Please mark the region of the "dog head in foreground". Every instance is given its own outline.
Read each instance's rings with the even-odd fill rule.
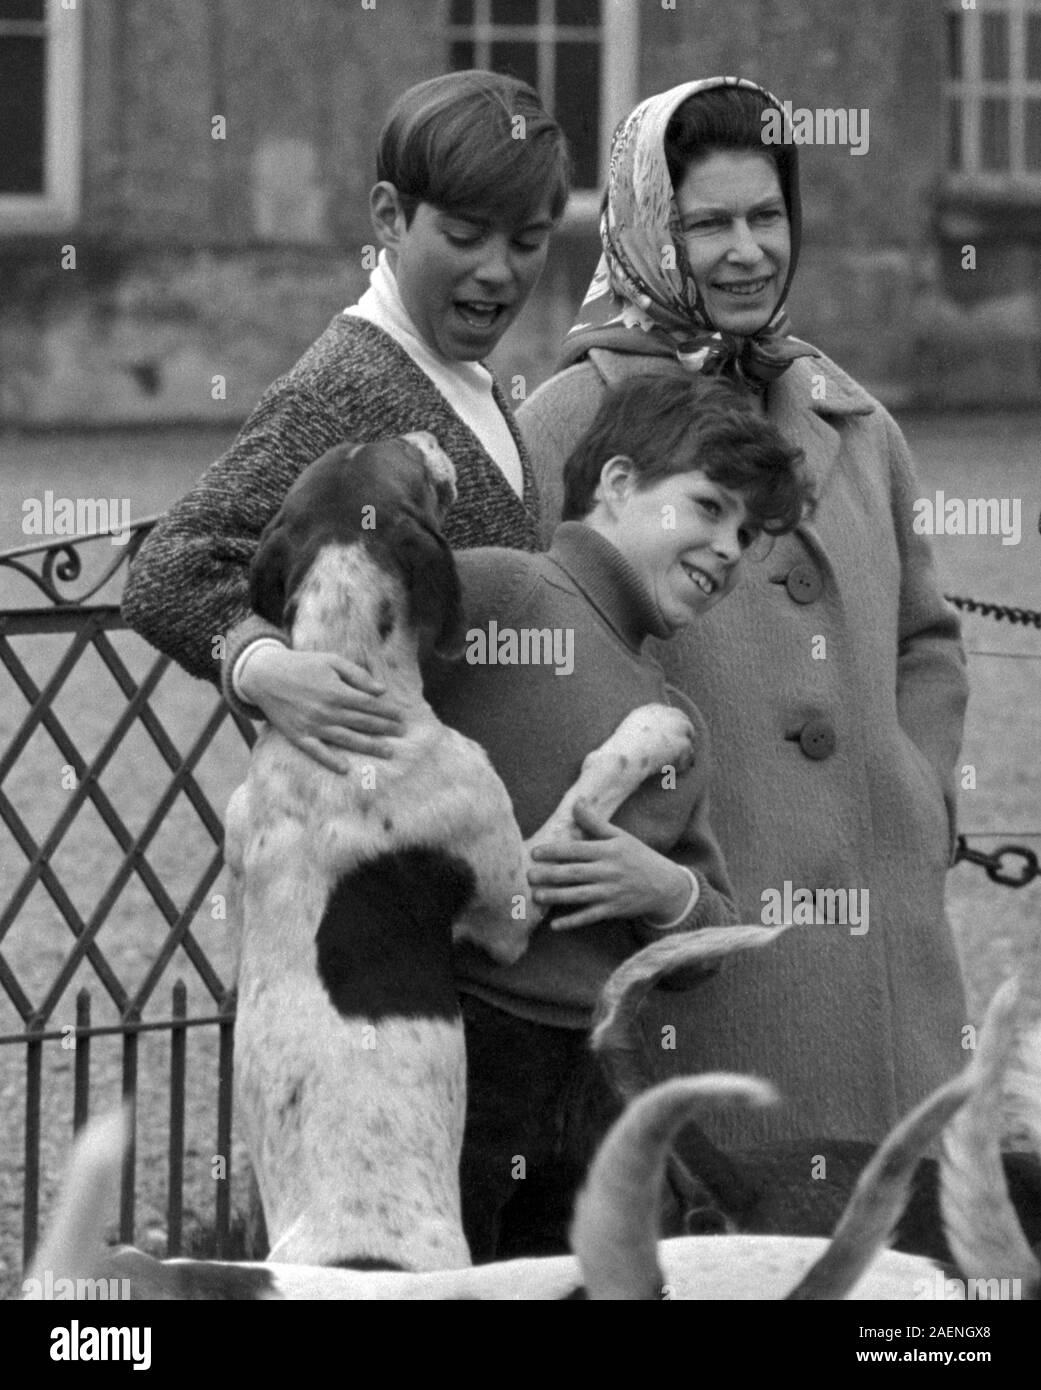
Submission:
[[[241,1299],[274,1298],[362,1300],[519,1299],[878,1299],[1037,1298],[1041,1289],[1041,1265],[1018,1223],[1002,1178],[999,1143],[1010,1122],[1025,1129],[1041,1152],[1041,993],[1026,980],[1006,982],[993,998],[971,1065],[914,1109],[885,1140],[865,1170],[832,1239],[772,1236],[694,1236],[658,1241],[658,1201],[671,1142],[678,1129],[714,1104],[772,1104],[773,1088],[756,1079],[718,1074],[666,1081],[634,1099],[601,1147],[576,1206],[572,1235],[575,1257],[517,1260],[471,1268],[421,1273],[154,1259],[134,1250],[106,1250],[100,1237],[114,1206],[119,1169],[128,1131],[126,1117],[109,1117],[89,1125],[75,1148],[63,1196],[25,1287],[28,1297],[40,1297],[60,1279],[125,1278],[130,1299]],[[896,1253],[885,1248],[905,1203],[916,1164],[933,1140],[943,1134],[942,1180],[945,1228],[961,1279],[926,1257]],[[654,943],[624,965],[631,980],[645,981],[689,960],[677,956],[676,937]],[[724,954],[735,948],[728,933],[745,933],[744,946],[768,943],[779,929],[745,927],[694,932],[692,940],[718,931],[715,946]],[[625,1001],[625,990],[615,991],[599,1026],[610,1031],[612,1010]],[[699,949],[712,953],[711,937]]]
[[[372,443],[336,445],[305,468],[287,493],[278,512],[263,531],[250,571],[250,598],[253,609],[270,622],[291,632],[296,646],[328,645],[345,617],[349,625],[365,620],[385,638],[399,615],[386,581],[402,586],[406,619],[422,654],[455,655],[463,644],[460,588],[453,557],[440,528],[456,497],[455,468],[432,434],[422,431]],[[323,574],[323,562],[335,555],[329,574]],[[372,582],[374,570],[384,582]],[[371,613],[359,611],[371,604]]]

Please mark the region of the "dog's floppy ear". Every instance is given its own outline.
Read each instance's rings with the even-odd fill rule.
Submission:
[[[463,616],[459,578],[451,548],[438,531],[417,517],[405,515],[399,518],[394,528],[392,548],[404,573],[409,595],[409,614],[412,625],[420,633],[420,648],[423,655],[431,651],[437,656],[454,657],[461,653],[464,643]]]
[[[283,526],[276,521],[265,528],[250,566],[250,602],[254,611],[276,626],[284,626],[287,572],[289,556],[289,547]]]

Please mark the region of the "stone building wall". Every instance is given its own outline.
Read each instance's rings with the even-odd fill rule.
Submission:
[[[0,424],[27,425],[241,419],[263,389],[364,285],[363,248],[371,243],[367,205],[376,136],[389,101],[407,86],[446,68],[445,4],[429,0],[223,0],[91,0],[83,16],[84,58],[81,216],[73,226],[32,233],[0,230]],[[718,71],[752,75],[798,108],[866,111],[868,140],[862,155],[838,144],[801,148],[805,237],[791,311],[794,331],[816,343],[887,401],[965,405],[1038,400],[1036,276],[1041,218],[1029,204],[1009,222],[1005,201],[995,209],[947,197],[943,185],[941,0],[873,0],[872,6],[819,0],[633,0],[640,5],[639,96]],[[596,261],[595,220],[572,217],[558,234],[536,299],[496,355],[497,368],[528,391],[546,376]],[[976,272],[963,270],[961,246],[979,243]]]

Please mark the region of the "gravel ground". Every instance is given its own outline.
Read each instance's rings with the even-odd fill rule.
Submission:
[[[945,592],[1041,610],[1041,546],[1037,530],[1041,485],[1036,456],[1041,417],[1026,415],[908,417],[902,421],[919,462],[924,495],[1022,497],[1022,540],[1006,547],[995,537],[939,536],[934,546]],[[964,623],[972,694],[963,760],[976,766],[977,788],[962,795],[961,827],[979,836],[989,832],[1031,832],[1026,843],[1041,852],[1041,775],[1037,765],[1041,631],[968,615]],[[20,526],[24,499],[85,493],[127,499],[132,517],[159,512],[183,491],[231,436],[233,430],[0,437],[0,549],[30,542]],[[969,981],[971,1017],[978,1019],[996,985],[1013,967],[1017,952],[1036,939],[1041,905],[1041,880],[1018,892],[992,884],[978,867],[959,865],[949,877],[949,909]],[[168,1107],[168,1040],[157,1033],[141,1039],[136,1239],[159,1254],[165,1249],[165,1141]],[[189,1031],[185,1227],[188,1243],[205,1241],[214,1209],[216,1062],[215,1029]],[[0,1046],[0,1297],[17,1293],[20,1266],[25,1062],[21,1045]],[[72,937],[47,894],[38,885],[0,948],[35,1005],[67,955]],[[166,924],[136,880],[120,894],[98,941],[126,987],[141,982],[164,938]],[[38,731],[1,788],[37,839],[44,836],[67,800],[61,757],[48,737]],[[90,914],[116,867],[118,850],[94,811],[83,811],[51,860],[80,912]],[[165,766],[138,725],[100,780],[130,829],[143,825],[166,784]],[[56,701],[55,711],[83,750],[98,749],[123,702],[97,658],[82,661]],[[181,797],[147,854],[177,904],[184,902],[214,843]],[[42,1201],[45,1211],[60,1173],[72,1117],[72,1054],[51,1043],[45,1050]],[[213,703],[206,688],[173,671],[152,702],[183,753]],[[199,770],[199,782],[219,814],[245,769],[246,751],[234,727],[226,723]],[[167,1017],[172,979],[186,979],[190,1013],[212,1012],[212,1002],[193,965],[180,950],[166,971],[144,1017]],[[92,1046],[93,1108],[100,1111],[118,1096],[121,1061],[118,1040],[100,1039]],[[192,929],[223,982],[233,969],[221,921],[204,908]],[[13,642],[39,684],[52,669],[67,639],[34,637]],[[0,672],[0,732],[5,743],[25,713],[25,700]],[[88,981],[96,998],[95,1021],[103,1021],[103,990],[85,966],[51,1014],[56,1023],[72,1022],[75,988]],[[24,856],[7,831],[0,829],[0,858],[6,897],[22,871]],[[0,607],[36,604],[25,582],[0,569]],[[131,633],[113,639],[136,677],[144,673],[150,653]],[[0,1034],[21,1026],[11,1002],[0,997]],[[233,1184],[233,1207],[239,1220],[245,1215],[245,1182]],[[243,1154],[233,1152],[232,1173],[243,1173]]]

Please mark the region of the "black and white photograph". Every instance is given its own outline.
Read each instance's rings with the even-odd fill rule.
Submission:
[[[1011,1363],[1023,1303],[1041,1292],[1041,0],[0,0],[0,1301],[52,1304],[1,1320],[36,1367],[80,1361],[169,1373],[190,1366],[192,1327],[157,1301],[812,1301],[874,1305],[820,1313],[803,1365]],[[787,1316],[766,1311],[758,1354],[768,1358]]]

